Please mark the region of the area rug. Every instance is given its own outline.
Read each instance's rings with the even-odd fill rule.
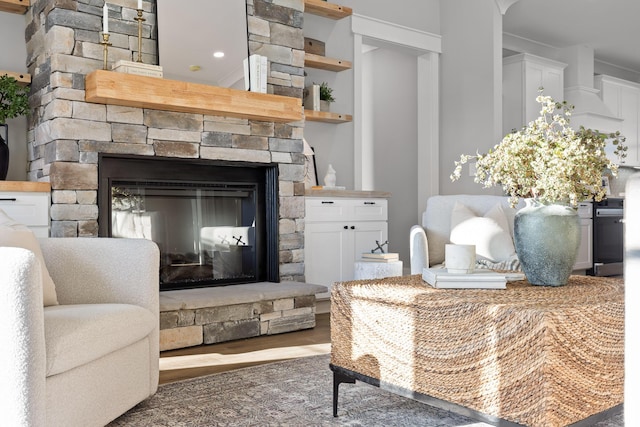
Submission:
[[[340,385],[338,418],[332,416],[332,373],[329,368],[329,355],[320,355],[240,369],[223,373],[162,385],[156,394],[111,423],[109,427],[122,426],[165,426],[178,427],[223,426],[438,426],[479,427],[487,424],[441,409],[402,397],[361,382]],[[623,416],[621,412],[594,425],[600,427],[624,427]]]

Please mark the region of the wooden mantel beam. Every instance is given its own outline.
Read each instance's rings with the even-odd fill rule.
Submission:
[[[85,98],[87,102],[171,111],[279,122],[294,122],[303,120],[301,99],[291,97],[245,91],[194,83],[101,70],[97,70],[86,76],[86,93]]]

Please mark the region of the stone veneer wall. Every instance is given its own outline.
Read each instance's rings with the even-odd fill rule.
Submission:
[[[97,197],[99,153],[110,153],[183,158],[215,159],[279,164],[280,233],[280,275],[282,280],[304,281],[303,244],[304,190],[303,122],[285,124],[86,103],[84,87],[86,74],[103,67],[103,51],[99,41],[104,0],[32,0],[27,16],[27,67],[32,76],[31,97],[32,114],[29,125],[29,179],[33,181],[50,181],[52,189],[51,237],[94,237],[98,235],[98,214]],[[247,0],[249,11],[250,52],[267,56],[269,60],[268,93],[301,98],[304,85],[303,0]],[[137,23],[134,19],[138,0],[108,0],[110,15],[110,33],[109,66],[119,59],[132,60],[137,57]],[[145,63],[157,64],[155,0],[144,0],[143,5],[145,21],[143,27],[143,59]]]

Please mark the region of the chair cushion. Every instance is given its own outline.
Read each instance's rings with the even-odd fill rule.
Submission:
[[[139,306],[128,304],[78,304],[53,306],[44,308],[46,353],[46,375],[49,376],[61,373],[90,362],[136,342],[148,335],[157,325],[157,318],[148,310]]]
[[[42,275],[43,299],[43,306],[57,305],[58,303],[55,285],[47,269],[39,243],[33,232],[28,228],[9,217],[4,211],[0,209],[0,246],[25,248],[32,251],[40,263]]]
[[[450,241],[455,244],[475,245],[477,258],[494,262],[506,261],[515,254],[515,248],[510,234],[508,221],[501,204],[497,203],[483,216],[478,216],[462,203],[456,202],[451,214],[451,228]]]

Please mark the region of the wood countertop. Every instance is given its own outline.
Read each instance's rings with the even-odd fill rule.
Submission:
[[[354,198],[391,198],[391,192],[375,191],[369,191],[347,190],[325,189],[311,189],[305,191],[305,197],[329,197],[333,198],[337,197]]]
[[[19,181],[0,181],[0,191],[17,192],[51,192],[51,187],[49,182],[41,182]]]

